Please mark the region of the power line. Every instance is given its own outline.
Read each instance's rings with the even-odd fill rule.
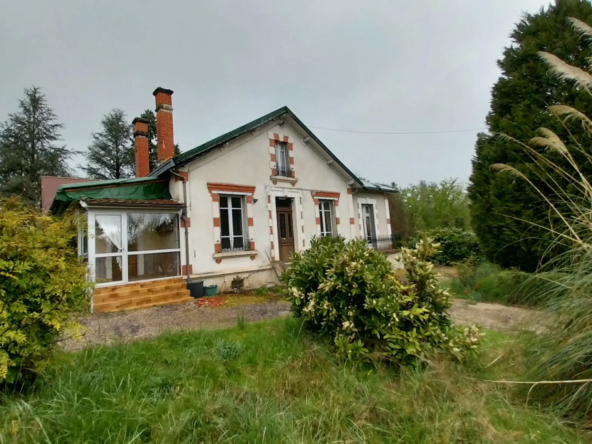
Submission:
[[[340,132],[353,133],[366,134],[389,135],[413,135],[434,134],[455,133],[485,131],[489,129],[487,128],[463,129],[455,130],[436,131],[414,132],[394,132],[372,131],[366,131],[350,130],[331,128],[310,126],[310,128],[329,131]]]

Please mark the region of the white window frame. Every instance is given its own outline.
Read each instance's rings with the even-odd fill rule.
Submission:
[[[228,238],[230,242],[230,249],[222,247],[222,252],[242,251],[246,251],[250,249],[250,241],[248,237],[248,232],[245,201],[245,195],[233,194],[219,193],[220,227],[220,243],[222,246],[222,239]],[[234,243],[235,237],[239,237],[234,235],[233,210],[238,209],[233,207],[232,206],[232,198],[240,198],[241,222],[242,230],[243,248],[235,248]],[[227,211],[228,215],[227,219],[228,223],[228,235],[226,236],[222,235],[222,211]],[[222,206],[222,198],[227,198],[228,207],[224,208]]]
[[[376,222],[375,203],[360,203],[360,210],[362,221],[362,231],[363,229],[362,237],[366,240],[369,247],[374,247],[376,239],[378,235],[376,227]],[[365,209],[368,209],[368,215],[373,223],[373,225],[369,225],[366,216]],[[369,240],[368,238],[367,231],[370,227],[371,235]],[[371,236],[373,231],[373,237]]]
[[[336,227],[334,213],[334,200],[329,200],[319,199],[319,204],[320,230],[320,234],[322,237],[335,235],[334,231]],[[330,224],[330,230],[327,230],[327,219]]]
[[[288,177],[290,176],[289,151],[287,143],[283,142],[276,141],[275,144],[276,166],[277,176]],[[286,174],[281,174],[280,171],[284,172]]]
[[[128,251],[128,213],[163,214],[177,214],[180,222],[180,211],[152,210],[122,209],[123,210],[89,209],[87,214],[88,216],[88,228],[87,232],[88,240],[88,257],[90,274],[92,281],[96,280],[96,259],[104,257],[121,257],[122,280],[98,283],[97,282],[96,287],[110,286],[173,278],[173,276],[140,280],[129,281],[128,264],[128,257],[135,255],[166,253],[177,252],[179,255],[179,264],[182,261],[181,252],[180,225],[177,229],[178,243],[179,247],[172,249],[149,250],[141,251]],[[122,247],[120,251],[108,253],[96,253],[96,235],[95,224],[97,216],[117,216],[121,217],[122,240]],[[181,273],[181,265],[178,272]]]

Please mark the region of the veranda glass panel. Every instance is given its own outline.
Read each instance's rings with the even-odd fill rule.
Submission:
[[[179,248],[179,219],[177,214],[161,213],[128,213],[128,225],[127,229],[128,235],[128,252],[170,249],[174,249]]]
[[[97,254],[106,253],[114,253],[122,251],[122,217],[119,215],[97,215],[95,218],[95,246]]]
[[[180,252],[168,252],[166,253],[157,253],[130,255],[128,258],[128,277],[129,281],[136,281],[140,280],[179,276],[180,274]]]
[[[95,272],[96,278],[96,283],[109,282],[116,282],[122,280],[122,270],[121,266],[122,262],[122,256],[111,256],[109,257],[100,257],[96,258]]]

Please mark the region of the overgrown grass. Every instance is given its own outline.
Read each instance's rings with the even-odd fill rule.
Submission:
[[[457,298],[468,299],[477,302],[493,302],[505,304],[522,305],[537,305],[537,301],[531,297],[533,293],[533,283],[525,284],[530,275],[527,273],[515,270],[503,270],[500,267],[490,263],[485,263],[476,267],[474,278],[470,283],[464,283],[458,278],[453,278],[442,283],[443,287],[448,289],[453,296]]]
[[[30,394],[21,397],[15,394],[4,395],[0,404],[0,442],[36,443],[43,442],[127,443],[260,442],[359,442],[446,443],[527,442],[568,443],[583,442],[574,430],[563,426],[559,418],[525,406],[523,400],[513,401],[509,388],[481,381],[511,376],[518,370],[513,359],[501,359],[491,364],[514,340],[508,335],[490,332],[484,345],[481,361],[464,365],[438,360],[425,370],[359,369],[338,362],[329,347],[308,337],[295,319],[289,318],[213,332],[202,331],[168,334],[155,340],[109,348],[99,348],[74,354],[61,353]]]

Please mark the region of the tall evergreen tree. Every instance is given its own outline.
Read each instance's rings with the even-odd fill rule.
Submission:
[[[588,66],[588,59],[592,54],[589,46],[570,28],[567,18],[574,17],[592,24],[592,6],[588,0],[556,0],[554,4],[534,14],[526,14],[511,33],[512,45],[505,49],[503,59],[498,61],[502,74],[492,91],[491,110],[486,120],[491,134],[478,134],[470,186],[468,190],[471,201],[472,226],[479,238],[483,250],[489,259],[504,266],[516,266],[526,270],[532,270],[559,250],[549,250],[553,237],[536,223],[548,226],[550,215],[538,194],[525,181],[492,172],[489,165],[496,163],[504,163],[517,168],[544,190],[545,184],[535,175],[532,160],[521,147],[494,134],[505,133],[525,143],[535,135],[538,128],[545,127],[554,131],[564,140],[570,140],[570,131],[585,146],[592,146],[592,141],[576,123],[563,123],[545,111],[548,106],[559,103],[573,106],[588,115],[592,115],[592,104],[586,94],[547,72],[548,68],[536,54],[540,51],[547,51],[578,67]],[[555,161],[562,162],[556,154],[545,153]],[[592,166],[588,165],[587,173],[592,175]],[[563,179],[555,173],[556,179],[563,184]]]
[[[146,109],[141,115],[140,117],[148,120],[149,159],[150,171],[152,171],[158,166],[157,143],[156,115],[152,110]],[[175,144],[174,151],[175,156],[180,154],[181,152],[178,144]],[[134,174],[135,172],[135,163],[134,165]]]
[[[88,147],[87,162],[87,166],[80,166],[86,173],[90,177],[98,179],[120,179],[134,176],[134,151],[132,143],[132,125],[128,123],[127,118],[123,110],[119,109],[114,109],[105,115],[102,121],[102,131],[97,133],[92,133],[92,144]]]
[[[40,176],[45,175],[70,176],[71,172],[67,162],[74,152],[69,150],[64,146],[56,143],[61,140],[60,132],[63,128],[63,124],[59,122],[57,116],[49,106],[46,97],[39,87],[32,87],[24,90],[24,99],[19,100],[19,112],[9,115],[8,120],[0,125],[0,194],[5,196],[18,195],[22,197],[24,202],[31,205],[39,205],[40,199]]]

